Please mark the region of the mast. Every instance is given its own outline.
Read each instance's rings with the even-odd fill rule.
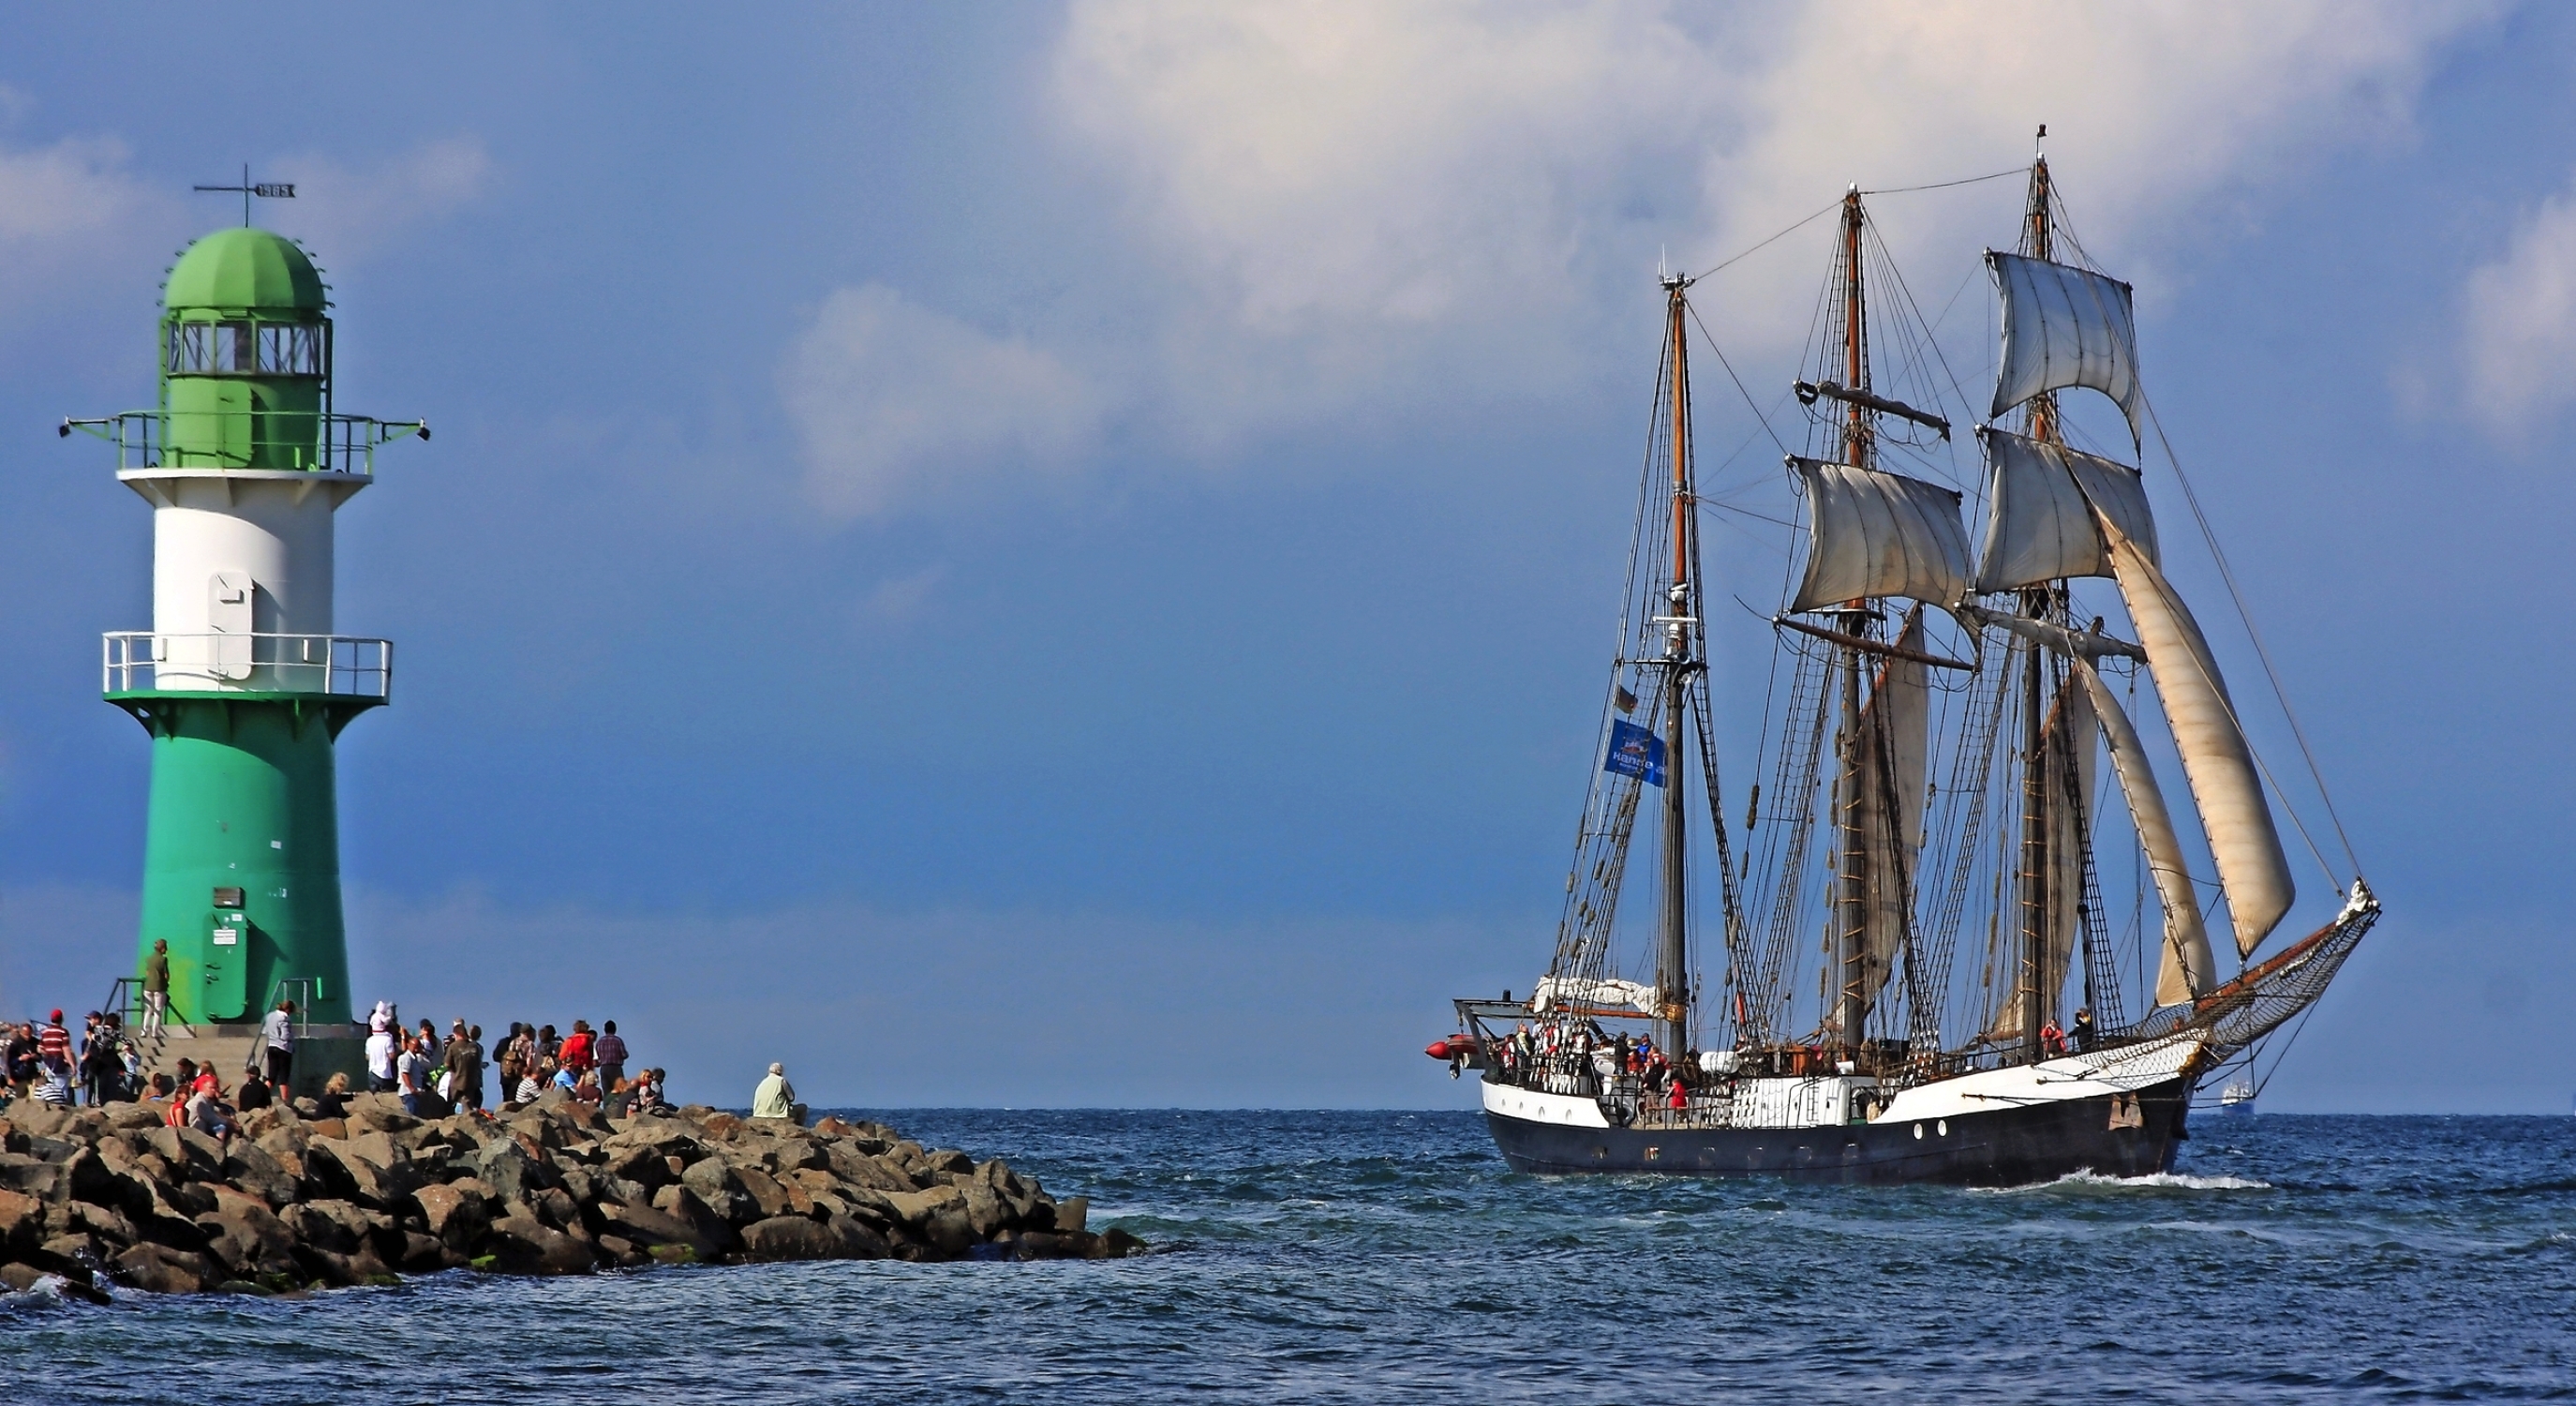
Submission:
[[[1862,825],[1865,756],[1861,727],[1861,651],[1846,647],[1842,652],[1841,766],[1837,777],[1835,807],[1839,834],[1838,915],[1841,975],[1838,1023],[1845,1048],[1856,1052],[1863,1040],[1869,993],[1867,980],[1868,900],[1867,844]],[[1856,185],[1846,192],[1842,221],[1844,384],[1860,392],[1868,391],[1862,256],[1863,209]],[[1866,407],[1856,400],[1847,404],[1843,461],[1863,468],[1870,467],[1871,428]],[[1850,635],[1861,636],[1867,627],[1867,602],[1853,599],[1844,606],[1844,627]]]
[[[1687,895],[1685,857],[1684,727],[1691,656],[1693,601],[1691,534],[1695,510],[1691,473],[1686,327],[1688,277],[1668,273],[1661,281],[1666,292],[1671,442],[1671,578],[1665,618],[1665,729],[1667,757],[1661,860],[1663,890],[1657,966],[1660,1012],[1659,1043],[1676,1060],[1689,1046],[1690,972],[1687,945]]]
[[[2025,646],[2027,664],[2022,703],[2023,792],[2020,891],[2019,992],[2024,1059],[2034,1064],[2046,1056],[2040,1033],[2044,1019],[2049,865],[2047,791],[2043,761],[2043,683],[2045,652],[2034,644]],[[2049,176],[2044,154],[2035,158],[2029,187],[2025,236],[2027,251],[2035,258],[2050,259]],[[2043,394],[2031,401],[2031,436],[2046,443],[2059,441],[2053,394]],[[2045,584],[2023,591],[2023,613],[2031,619],[2044,619],[2049,613],[2052,590]]]

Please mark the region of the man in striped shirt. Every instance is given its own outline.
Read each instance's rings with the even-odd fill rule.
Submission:
[[[54,1009],[38,1035],[39,1082],[37,1096],[40,1102],[67,1107],[72,1101],[71,1037],[63,1024],[63,1011]]]

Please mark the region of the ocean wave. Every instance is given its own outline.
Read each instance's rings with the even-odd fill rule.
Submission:
[[[2035,1192],[2105,1189],[2109,1190],[2268,1191],[2276,1189],[2272,1184],[2261,1180],[2231,1176],[2205,1176],[2177,1173],[2160,1173],[2129,1177],[2112,1176],[2089,1171],[2078,1171],[2048,1182],[2005,1188],[1978,1188],[1988,1194],[2025,1194]]]

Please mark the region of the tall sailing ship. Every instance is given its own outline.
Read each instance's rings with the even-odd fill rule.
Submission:
[[[1966,494],[1928,478],[1949,464],[1951,425],[1928,388],[1947,371],[1855,188],[1843,199],[1814,350],[1794,388],[1809,420],[1806,451],[1785,457],[1804,526],[1779,610],[1749,784],[1721,788],[1721,720],[1713,715],[1690,396],[1691,279],[1668,275],[1656,409],[1600,746],[1549,968],[1526,999],[1459,999],[1459,1031],[1428,1052],[1479,1074],[1482,1102],[1501,1153],[1521,1171],[1767,1175],[1860,1182],[2028,1183],[2083,1171],[2130,1177],[2171,1168],[2194,1090],[2315,1001],[2381,910],[2356,871],[2323,925],[2255,960],[2293,905],[2294,884],[2260,764],[2196,617],[2168,578],[2141,467],[2153,421],[2138,369],[2130,286],[2096,269],[2067,235],[2044,155],[2032,164],[2016,250],[1984,255],[2002,310],[1999,367]],[[2179,764],[2215,880],[2194,871],[2158,761]],[[1652,839],[1652,921],[1622,903],[1641,822]],[[2107,454],[2061,410],[2061,391],[2102,396],[2083,423],[2112,431]],[[2237,970],[2220,972],[2211,928],[2233,941]],[[1899,312],[1873,341],[1872,295]]]

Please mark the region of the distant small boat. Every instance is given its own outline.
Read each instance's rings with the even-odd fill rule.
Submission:
[[[2250,1081],[2240,1079],[2224,1087],[2220,1095],[2219,1107],[2222,1114],[2250,1116],[2256,1112],[2256,1091]]]

